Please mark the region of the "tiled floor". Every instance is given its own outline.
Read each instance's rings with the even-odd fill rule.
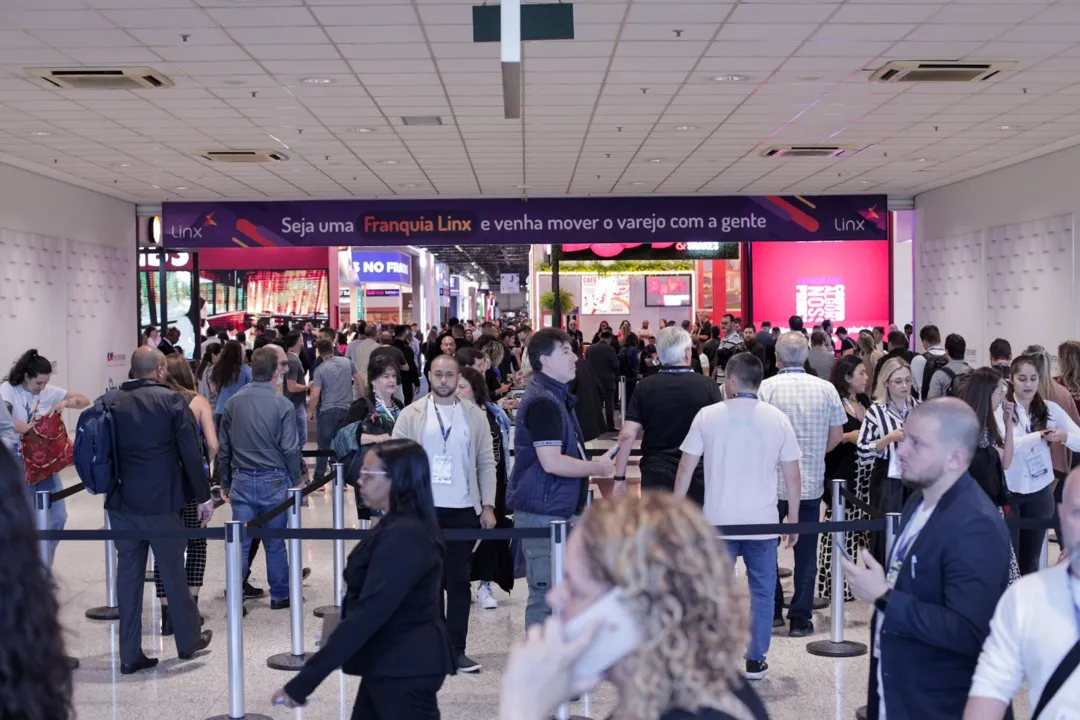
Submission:
[[[80,720],[168,717],[200,718],[228,713],[223,545],[211,541],[206,581],[200,606],[215,637],[210,651],[187,663],[178,663],[171,639],[158,635],[159,613],[152,599],[153,586],[147,583],[144,617],[145,650],[163,660],[156,670],[121,677],[117,653],[117,623],[85,620],[85,609],[104,604],[104,554],[101,543],[65,542],[59,547],[55,570],[62,601],[62,620],[68,632],[68,652],[82,660],[76,675],[76,706]],[[850,720],[858,706],[865,704],[868,657],[831,660],[806,653],[807,639],[792,639],[777,630],[768,658],[772,674],[756,685],[775,720],[822,719]],[[289,612],[269,610],[268,600],[248,602],[251,611],[244,625],[247,710],[279,718],[349,718],[358,680],[335,673],[321,686],[305,710],[291,711],[269,706],[270,694],[287,680],[288,674],[266,668],[266,657],[289,650]],[[524,581],[509,597],[497,590],[500,608],[486,611],[474,608],[469,635],[469,655],[485,665],[481,674],[449,678],[439,698],[445,720],[484,720],[496,718],[501,675],[510,645],[523,635]],[[303,560],[314,571],[305,585],[305,644],[310,651],[320,624],[308,609],[332,603],[332,551],[330,542],[305,542]],[[69,529],[101,527],[101,500],[81,493],[68,501]],[[846,638],[868,643],[868,610],[860,604],[846,605]],[[603,719],[612,706],[612,690],[602,686],[587,701],[573,706],[573,712]],[[303,517],[304,527],[330,526],[329,496],[317,491]],[[826,639],[830,624],[829,611],[816,612],[817,634],[809,640]],[[261,556],[253,574],[254,583],[265,588]],[[346,524],[357,525],[347,492]],[[219,510],[213,522],[216,526],[228,519],[228,507]],[[789,554],[780,563],[791,567]]]

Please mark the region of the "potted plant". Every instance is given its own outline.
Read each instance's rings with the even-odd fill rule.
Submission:
[[[560,289],[560,312],[564,315],[573,311],[577,306],[577,300],[571,292],[565,289]],[[540,309],[554,314],[555,306],[555,296],[552,290],[542,294],[539,300]]]

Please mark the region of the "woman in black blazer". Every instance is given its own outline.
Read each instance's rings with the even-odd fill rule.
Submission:
[[[290,707],[302,706],[321,681],[338,668],[362,679],[352,715],[353,720],[440,720],[437,696],[446,676],[455,672],[455,663],[440,607],[443,574],[444,542],[434,513],[428,458],[421,446],[410,440],[392,440],[376,445],[366,454],[359,477],[364,504],[385,514],[372,533],[351,551],[344,572],[346,594],[342,602],[341,622],[296,677],[273,695],[272,702]]]

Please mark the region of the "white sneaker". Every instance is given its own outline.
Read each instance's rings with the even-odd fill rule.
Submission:
[[[476,602],[483,609],[496,609],[498,606],[498,601],[494,598],[490,583],[481,583],[478,588]]]

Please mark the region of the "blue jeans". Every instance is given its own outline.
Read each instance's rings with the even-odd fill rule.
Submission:
[[[726,547],[733,561],[741,555],[746,566],[750,595],[750,643],[745,656],[747,660],[764,661],[771,641],[773,610],[771,597],[776,581],[777,543],[775,539],[766,540],[725,540]]]
[[[294,407],[294,413],[297,431],[298,435],[299,449],[302,452],[307,441],[308,426],[307,415],[307,409],[305,405],[299,405]],[[301,464],[303,470],[306,465],[305,460],[301,456]]]
[[[234,470],[229,495],[233,520],[248,522],[274,508],[287,498],[287,491],[291,486],[289,474],[284,470]],[[289,563],[284,539],[262,539],[265,554],[268,583],[272,600],[281,601],[289,598]],[[266,528],[285,529],[287,524],[287,513],[282,513],[265,524]],[[242,542],[242,556],[247,559],[252,541],[248,538]]]
[[[331,450],[334,438],[338,430],[343,426],[348,410],[340,408],[318,409],[317,416],[317,447],[321,450]],[[317,457],[316,462],[314,481],[318,481],[325,475],[328,457]]]
[[[546,595],[552,586],[551,540],[546,538],[523,538],[521,543],[526,565],[526,577],[529,591],[525,611],[525,625],[526,629],[536,624],[543,624],[552,611],[546,601]],[[574,523],[577,519],[551,515],[545,515],[522,512],[514,512],[514,528],[548,528],[553,520],[569,520]]]
[[[793,594],[788,613],[788,620],[794,623],[810,622],[812,618],[813,602],[816,583],[818,535],[798,535],[798,541],[794,547]],[[798,512],[798,523],[815,523],[820,521],[820,511],[822,499],[800,500]],[[778,576],[775,585],[774,616],[782,616],[783,590]],[[782,500],[778,502],[779,517],[783,520],[789,514],[788,501]]]
[[[27,497],[36,523],[36,505],[35,494],[39,491],[55,492],[64,489],[58,474],[53,474],[32,486],[24,483]],[[63,530],[66,524],[67,514],[65,501],[59,501],[51,505],[49,530]],[[46,564],[48,568],[52,567],[58,542],[57,540],[50,540],[48,560]]]

